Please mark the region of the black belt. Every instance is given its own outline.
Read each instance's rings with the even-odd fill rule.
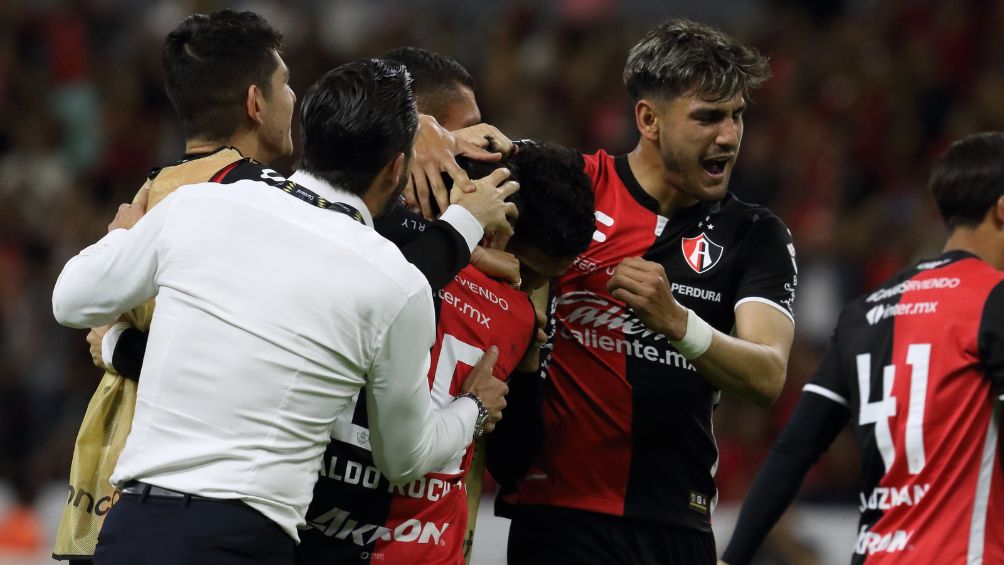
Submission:
[[[164,488],[137,481],[130,481],[120,489],[120,493],[124,495],[135,495],[144,498],[152,497],[197,500],[219,500],[196,495],[192,495],[185,493]]]

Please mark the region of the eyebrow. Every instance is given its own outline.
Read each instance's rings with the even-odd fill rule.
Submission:
[[[747,106],[744,103],[731,112],[721,107],[700,107],[693,110],[688,114],[691,117],[702,119],[719,118],[729,114],[732,114],[744,112]]]

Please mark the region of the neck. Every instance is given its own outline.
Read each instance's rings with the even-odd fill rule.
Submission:
[[[628,154],[628,162],[632,172],[643,190],[651,196],[658,202],[662,215],[669,217],[677,210],[694,204],[698,200],[679,190],[662,161],[658,146],[642,137],[635,149]]]
[[[263,163],[268,164],[273,160],[273,156],[262,147],[257,137],[246,132],[237,132],[233,136],[220,140],[211,140],[203,138],[190,138],[186,140],[185,154],[198,154],[211,152],[222,146],[229,146],[235,148],[243,155]]]
[[[947,240],[943,251],[964,251],[972,254],[985,261],[998,270],[1004,271],[1004,251],[1002,251],[1001,236],[988,222],[985,221],[974,227],[957,227],[950,234]]]

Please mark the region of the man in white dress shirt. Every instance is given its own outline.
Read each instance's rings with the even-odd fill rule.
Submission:
[[[372,221],[401,195],[416,130],[416,115],[407,72],[397,63],[374,60],[346,64],[324,75],[307,93],[302,104],[304,147],[301,169],[286,183],[243,181],[230,185],[200,184],[181,188],[129,230],[115,230],[68,262],[54,288],[53,311],[60,324],[82,328],[108,323],[123,312],[155,296],[158,302],[142,372],[133,429],[111,480],[124,492],[105,520],[94,563],[293,563],[297,537],[335,417],[364,385],[371,429],[368,441],[381,472],[395,482],[411,481],[459,454],[479,430],[489,431],[505,403],[506,386],[491,375],[494,347],[478,365],[466,393],[444,410],[433,411],[426,376],[435,327],[429,284],[392,244],[372,230]],[[507,171],[492,174],[501,182]]]

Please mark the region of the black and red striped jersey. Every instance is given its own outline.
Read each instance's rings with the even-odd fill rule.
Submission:
[[[730,193],[717,202],[702,202],[678,211],[671,218],[660,216],[657,202],[639,186],[625,156],[614,157],[602,151],[582,158],[595,187],[597,231],[591,244],[564,276],[552,284],[543,405],[544,448],[516,490],[518,505],[552,505],[625,516],[707,531],[716,494],[713,477],[718,458],[710,419],[720,393],[661,335],[647,329],[634,314],[606,290],[615,267],[626,257],[639,256],[664,265],[676,299],[723,333],[733,331],[736,307],[751,300],[769,304],[790,317],[796,281],[794,250],[788,229],[764,207],[745,203]]]
[[[474,449],[469,448],[463,457],[409,484],[391,485],[375,465],[369,448],[365,401],[359,402],[359,395],[335,425],[332,440],[326,452],[307,517],[307,530],[301,532],[301,554],[306,565],[360,563],[463,565],[463,545],[467,527],[467,504],[464,480]],[[450,404],[481,355],[493,344],[500,349],[493,374],[505,380],[521,360],[537,330],[534,308],[526,295],[467,266],[452,282],[434,294],[438,310],[437,337],[432,353],[432,363],[428,374],[432,397],[437,408]]]
[[[871,293],[856,300],[843,311],[825,357],[805,390],[848,407],[859,446],[862,476],[859,498],[861,515],[852,563],[1004,563],[1004,475],[1000,458],[1001,399],[1004,395],[1004,275],[973,255],[955,250],[908,268]]]

